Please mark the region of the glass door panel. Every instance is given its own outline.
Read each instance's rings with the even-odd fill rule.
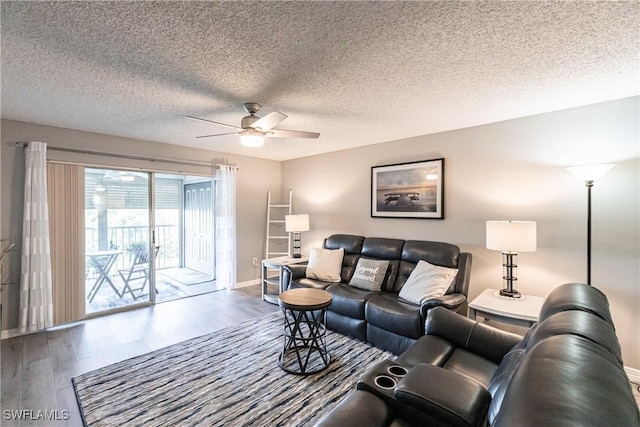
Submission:
[[[87,314],[148,302],[152,300],[153,278],[151,257],[157,253],[152,241],[153,236],[150,232],[150,173],[102,169],[85,168],[85,264],[86,310]]]

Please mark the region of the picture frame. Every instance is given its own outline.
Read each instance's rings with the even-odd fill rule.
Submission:
[[[396,218],[444,219],[444,158],[430,160],[375,166],[371,166],[371,217]]]

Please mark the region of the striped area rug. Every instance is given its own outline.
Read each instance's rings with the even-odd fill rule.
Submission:
[[[359,341],[327,330],[327,346],[331,355],[331,364],[323,371],[306,377],[284,373],[277,365],[277,358],[282,346],[282,313],[275,313],[262,318],[255,319],[81,375],[72,379],[83,420],[87,427],[111,426],[300,426],[313,424],[348,392],[355,388],[356,381],[374,364],[381,360],[391,358],[392,354]]]

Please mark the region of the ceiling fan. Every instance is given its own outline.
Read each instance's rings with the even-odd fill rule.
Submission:
[[[319,133],[312,132],[278,129],[273,129],[288,116],[278,111],[274,111],[261,118],[255,115],[260,110],[261,105],[257,103],[251,102],[243,104],[244,110],[250,114],[242,118],[240,127],[201,118],[190,116],[183,116],[192,119],[206,122],[234,129],[234,131],[220,134],[202,135],[195,138],[203,138],[235,134],[239,134],[242,145],[250,147],[261,147],[264,143],[265,137],[278,138],[319,138]]]

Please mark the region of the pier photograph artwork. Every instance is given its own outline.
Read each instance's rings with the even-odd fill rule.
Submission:
[[[443,205],[444,159],[431,160],[372,167],[371,184],[371,217],[410,218],[431,218],[444,219]]]

